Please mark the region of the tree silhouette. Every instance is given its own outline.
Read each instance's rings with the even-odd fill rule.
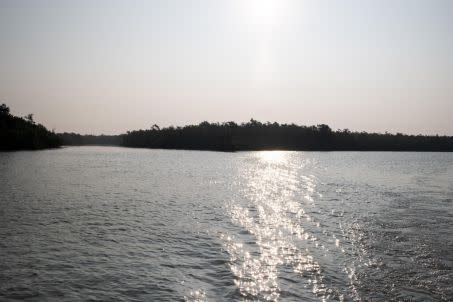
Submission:
[[[353,132],[347,129],[334,131],[326,124],[320,124],[316,126],[299,126],[294,124],[262,123],[252,118],[249,122],[238,125],[234,122],[216,123],[211,123],[204,121],[197,125],[190,125],[182,127],[153,128],[148,130],[129,131],[120,137],[122,146],[135,147],[181,149],[215,150],[222,151],[258,150],[270,150],[274,149],[289,150],[357,150],[368,151],[372,150],[389,151],[453,151],[453,137],[442,136],[404,135],[400,134]]]
[[[10,110],[4,103],[0,107],[0,150],[38,149],[59,147],[62,144],[60,139],[55,133],[48,131],[42,124],[36,124],[33,118],[33,114],[30,114],[23,118],[11,115]]]
[[[3,115],[9,115],[10,113],[10,109],[11,108],[7,107],[7,105],[3,103],[3,104],[0,105],[0,114]]]
[[[33,114],[29,114],[24,118],[31,123],[34,123],[33,115],[34,116]]]

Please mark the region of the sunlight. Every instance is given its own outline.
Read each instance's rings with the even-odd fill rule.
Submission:
[[[286,9],[286,5],[285,1],[279,0],[247,0],[242,3],[244,3],[246,16],[251,24],[262,26],[269,25],[274,25],[279,22],[280,17],[285,10]]]
[[[258,156],[261,161],[268,163],[283,163],[287,160],[287,156],[288,152],[284,151],[260,151],[262,152],[258,152]]]
[[[262,87],[274,81],[273,76],[277,62],[275,58],[275,53],[276,40],[279,36],[279,33],[288,21],[291,11],[295,7],[293,2],[289,0],[242,0],[234,2],[240,23],[244,28],[244,32],[247,33],[251,43],[251,48],[254,53],[253,60],[253,70],[254,74],[252,88],[261,91]]]

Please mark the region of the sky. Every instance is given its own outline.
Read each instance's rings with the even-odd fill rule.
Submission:
[[[447,0],[225,0],[170,0],[126,1],[104,0],[88,1],[0,0],[0,103],[6,103],[17,116],[34,112],[35,120],[58,132],[76,132],[84,134],[119,134],[130,130],[150,128],[153,124],[178,126],[206,121],[212,122],[256,120],[306,125],[327,124],[334,129],[380,132],[453,135],[453,1]]]

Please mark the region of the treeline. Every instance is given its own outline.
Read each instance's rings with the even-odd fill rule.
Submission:
[[[42,125],[35,122],[32,114],[27,115],[27,117],[20,117],[10,114],[10,108],[4,104],[0,105],[0,106],[0,150],[4,151],[19,150],[32,150],[48,148],[55,148],[61,146],[61,139],[53,132],[49,131]]]
[[[122,136],[122,145],[128,147],[176,149],[210,150],[225,151],[256,150],[290,150],[361,151],[453,151],[453,137],[443,136],[407,135],[401,134],[353,132],[346,129],[334,131],[327,125],[323,124],[315,126],[301,126],[293,124],[262,123],[253,119],[246,123],[238,124],[234,122],[218,123],[203,122],[197,125],[192,125],[181,127],[169,127],[160,129],[156,124],[151,129],[128,132]]]
[[[61,140],[63,145],[81,146],[82,145],[98,145],[113,146],[117,146],[121,145],[122,137],[118,135],[83,135],[74,133],[70,133],[64,132],[66,133],[59,133],[58,135]]]
[[[55,148],[64,145],[119,145],[127,147],[229,151],[254,150],[282,150],[369,151],[453,151],[453,137],[447,136],[406,135],[402,134],[353,132],[346,129],[334,131],[327,125],[323,124],[315,126],[301,126],[293,124],[262,123],[253,119],[246,123],[238,124],[234,122],[218,123],[203,122],[197,125],[190,125],[182,127],[167,127],[162,129],[156,125],[147,130],[130,131],[122,135],[82,135],[74,133],[63,133],[57,134],[47,130],[43,125],[35,123],[32,113],[26,117],[18,117],[10,114],[10,109],[4,103],[0,107],[0,150],[9,150]]]

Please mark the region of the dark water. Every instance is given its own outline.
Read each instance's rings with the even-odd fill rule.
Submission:
[[[36,152],[0,153],[0,300],[59,301],[91,300],[96,301],[312,301],[334,300],[348,301],[453,301],[453,153],[265,152],[219,153],[214,152],[146,150],[94,147],[80,147]]]

